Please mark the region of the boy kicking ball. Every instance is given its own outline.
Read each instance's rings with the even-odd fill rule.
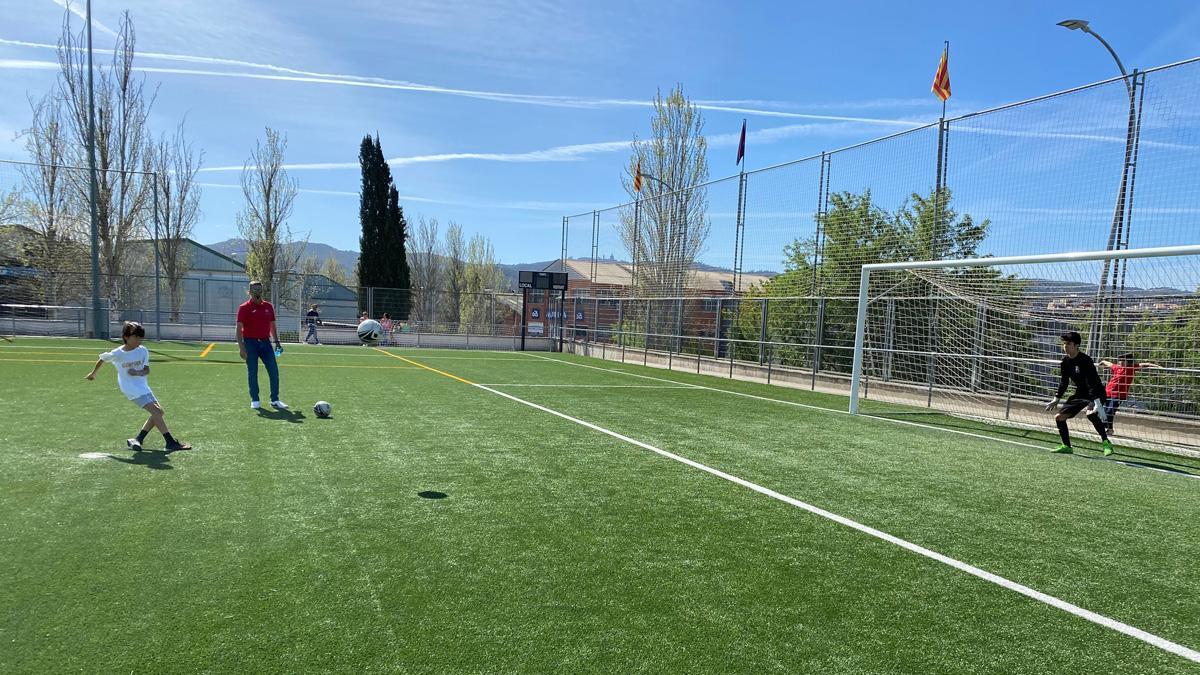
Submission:
[[[111,362],[116,367],[119,387],[126,397],[147,411],[151,415],[136,437],[127,440],[127,446],[135,451],[141,451],[143,442],[151,429],[157,427],[164,437],[167,451],[190,450],[192,446],[173,438],[164,419],[164,412],[148,385],[147,378],[149,371],[149,352],[141,343],[145,336],[144,327],[136,322],[125,322],[122,332],[123,346],[101,354],[92,371],[86,376],[86,380],[94,380],[97,372],[105,362]]]

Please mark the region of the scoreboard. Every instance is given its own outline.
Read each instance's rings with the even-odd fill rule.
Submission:
[[[568,276],[567,272],[553,272],[519,271],[519,288],[526,289],[538,289],[562,291],[567,288]]]

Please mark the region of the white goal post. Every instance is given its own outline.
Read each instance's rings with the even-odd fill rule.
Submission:
[[[933,364],[928,377],[928,400],[920,363],[960,360],[959,372],[988,362],[993,379],[1005,369],[1004,360],[1021,361],[1024,368],[1036,368],[1038,377],[1045,381],[1058,332],[1068,330],[1086,331],[1111,320],[1115,324],[1108,351],[1130,351],[1128,343],[1147,334],[1149,322],[1158,327],[1192,326],[1200,314],[1200,282],[1196,281],[1200,267],[1200,244],[1192,245],[1036,255],[867,264],[861,267],[853,352],[849,412],[857,415],[865,384],[874,399],[876,380],[896,391],[907,385],[909,396],[934,409],[935,392],[946,402],[952,395],[961,399],[957,412],[968,406],[965,398],[995,394],[975,389],[970,376],[960,377],[968,383],[951,393]],[[1026,344],[1037,344],[1028,357],[986,352],[995,346],[986,343],[993,335],[1010,336],[1019,332]],[[1176,379],[1187,378],[1184,387],[1191,396],[1200,380],[1200,370],[1183,362],[1162,370]],[[1103,261],[1104,273],[1099,280],[1108,279],[1110,261],[1114,270],[1123,265],[1118,302],[1092,275]],[[1126,297],[1127,260],[1163,258],[1138,264],[1131,275],[1130,297]],[[896,378],[895,357],[909,366],[908,378]],[[962,348],[972,340],[984,342],[976,353]],[[1035,388],[1025,373],[1025,404]],[[1106,313],[1120,301],[1124,306],[1110,310],[1122,318],[1113,320]],[[868,308],[881,300],[890,303],[885,312],[882,307]],[[952,329],[953,346],[941,343]],[[1066,301],[1057,300],[1058,293],[1072,296]],[[1106,355],[1092,354],[1098,364]],[[1187,421],[1200,423],[1191,412]],[[1116,271],[1110,279],[1116,289]],[[922,343],[925,334],[933,339]],[[865,369],[866,357],[872,365]]]

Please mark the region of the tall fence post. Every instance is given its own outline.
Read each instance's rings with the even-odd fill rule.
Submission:
[[[938,301],[935,299],[930,321],[929,340],[926,347],[929,351],[928,366],[927,407],[931,407],[932,403],[932,394],[936,377],[936,370],[937,364],[936,359],[937,341]]]
[[[598,244],[600,219],[598,211],[593,211],[593,219],[591,257],[590,279],[593,283],[596,281],[597,273]]]
[[[156,339],[161,340],[161,299],[160,280],[161,276],[160,249],[160,229],[158,183],[158,176],[156,172],[152,176],[152,200],[154,231],[155,285],[155,331]]]
[[[760,314],[760,332],[758,348],[758,362],[760,366],[764,363],[765,355],[765,343],[768,330],[768,298],[764,298],[760,300],[761,309]]]
[[[562,220],[561,255],[559,262],[559,271],[565,271],[565,262],[567,254],[568,244],[568,226],[569,218],[564,216]]]
[[[885,312],[884,346],[882,380],[886,382],[890,381],[892,369],[894,353],[896,310],[896,302],[894,298],[890,298],[886,301]]]
[[[621,361],[624,362],[625,348],[625,342],[624,329],[623,310],[624,308],[623,299],[617,299],[617,310],[618,314],[617,325],[617,334],[621,349]]]
[[[815,344],[813,354],[812,373],[815,381],[815,376],[821,369],[823,347],[825,335],[826,297],[818,298],[817,310]]]
[[[737,209],[736,210],[736,218],[734,250],[733,288],[734,292],[741,292],[741,281],[744,263],[743,259],[745,234],[745,212],[747,193],[747,176],[743,170],[739,176]]]
[[[653,299],[647,299],[646,318],[644,329],[644,356],[643,365],[648,364],[648,354],[650,343],[649,339],[650,335],[651,309],[653,303]]]
[[[716,310],[714,335],[713,354],[713,358],[719,358],[720,344],[722,335],[723,301],[721,298],[716,298]]]
[[[985,344],[985,337],[987,314],[987,306],[981,305],[978,309],[976,317],[976,326],[973,343],[971,365],[971,374],[970,383],[971,391],[977,391],[981,388],[982,345]]]
[[[684,301],[681,297],[676,300],[676,313],[675,332],[674,349],[682,353],[683,307]]]

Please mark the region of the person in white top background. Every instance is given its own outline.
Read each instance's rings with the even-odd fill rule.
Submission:
[[[119,388],[127,398],[147,411],[150,416],[136,437],[127,440],[127,446],[136,451],[142,451],[142,444],[150,430],[156,427],[163,434],[167,451],[188,450],[193,446],[173,438],[165,421],[163,410],[148,384],[150,353],[141,343],[145,336],[144,328],[139,322],[125,322],[122,332],[123,346],[101,354],[92,371],[86,376],[86,380],[94,380],[97,373],[105,362],[112,363],[116,369]]]

